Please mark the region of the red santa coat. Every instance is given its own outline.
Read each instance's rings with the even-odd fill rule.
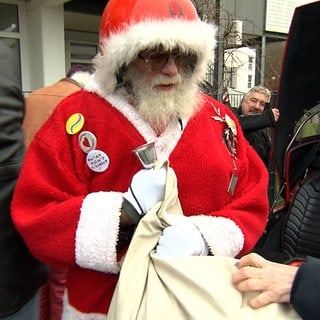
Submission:
[[[212,254],[238,257],[252,248],[264,230],[268,211],[267,185],[268,175],[264,165],[244,138],[236,118],[224,105],[209,97],[204,97],[201,109],[190,119],[182,119],[182,127],[180,121],[172,121],[165,132],[158,138],[149,125],[140,119],[135,109],[125,101],[115,96],[109,96],[106,100],[92,92],[80,91],[70,96],[61,103],[38,133],[29,148],[15,192],[12,209],[14,222],[33,254],[39,259],[50,265],[69,268],[67,283],[67,299],[64,317],[68,319],[105,319],[120,269],[119,261],[124,252],[117,252],[116,247],[118,239],[120,210],[122,205],[122,193],[128,190],[132,176],[142,167],[132,150],[147,142],[155,141],[159,160],[168,159],[177,176],[179,197],[185,216],[191,216],[203,235]],[[90,131],[97,137],[96,149],[105,152],[109,159],[107,169],[101,173],[90,169],[86,161],[87,154],[80,148],[78,137],[82,131]],[[223,132],[227,127],[226,123],[213,118],[219,111],[221,118],[228,114],[237,125],[237,157],[236,162],[238,181],[233,196],[228,191],[228,186],[235,166],[223,138]],[[81,113],[85,122],[80,132],[73,134],[67,134],[66,124],[71,115]]]

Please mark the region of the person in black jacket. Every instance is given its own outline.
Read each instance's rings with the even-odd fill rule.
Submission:
[[[252,147],[253,147],[265,164],[268,169],[269,166],[269,157],[271,145],[269,127],[274,127],[279,118],[279,110],[275,108],[270,108],[269,103],[271,96],[270,90],[262,86],[255,86],[248,91],[242,100],[239,108],[231,108],[233,112],[237,115],[242,129],[246,138]]]
[[[273,302],[290,303],[303,320],[313,320],[320,319],[320,310],[319,306],[320,296],[319,290],[320,284],[320,259],[307,256],[305,260],[301,259],[292,260],[288,265],[269,261],[254,252],[242,257],[238,263],[238,269],[233,274],[232,281],[240,292],[253,291],[258,291],[259,295],[249,301],[250,305],[255,308],[258,308]]]
[[[18,70],[16,62],[10,48],[6,45],[4,41],[0,40],[0,191],[0,309],[0,319],[13,319],[33,320],[38,319],[39,308],[38,310],[37,292],[41,285],[45,283],[46,279],[46,268],[37,261],[29,252],[24,242],[16,230],[11,220],[11,213],[10,208],[13,192],[20,169],[25,150],[23,131],[21,125],[24,114],[24,101],[21,89],[19,83]]]

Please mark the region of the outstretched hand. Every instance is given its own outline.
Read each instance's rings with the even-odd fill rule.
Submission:
[[[237,265],[238,269],[232,274],[232,282],[240,292],[255,291],[261,292],[257,296],[249,301],[249,304],[254,308],[258,308],[273,302],[284,303],[290,302],[290,295],[293,282],[298,269],[297,267],[271,262],[254,253],[250,253],[240,259]]]

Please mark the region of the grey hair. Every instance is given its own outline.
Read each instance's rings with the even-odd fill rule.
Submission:
[[[247,99],[249,95],[251,95],[253,93],[260,93],[264,94],[267,98],[267,101],[270,102],[271,94],[270,90],[264,86],[258,85],[259,86],[255,86],[252,88],[245,94],[244,99]]]

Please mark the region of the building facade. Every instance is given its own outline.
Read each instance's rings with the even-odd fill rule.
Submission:
[[[219,5],[220,45],[219,50],[223,53],[224,59],[220,59],[217,63],[217,77],[220,87],[229,87],[234,90],[241,92],[245,92],[253,86],[257,84],[265,85],[273,91],[277,90],[279,82],[280,68],[283,53],[293,14],[296,7],[312,1],[290,0],[248,0],[244,1],[230,0],[216,0],[216,4]]]
[[[10,46],[20,64],[22,89],[27,93],[33,90],[53,83],[63,77],[73,63],[90,64],[92,58],[98,51],[98,39],[99,23],[102,12],[108,0],[0,0],[0,38]],[[263,83],[275,91],[277,87],[281,58],[290,22],[295,7],[302,2],[298,0],[247,0],[243,1],[229,0],[196,0],[197,11],[202,10],[201,14],[203,18],[213,20],[220,25],[217,48],[212,71],[208,76],[208,82],[212,84],[216,92],[222,91],[225,84],[237,85],[232,89],[242,91],[252,84]],[[232,57],[239,61],[241,67],[237,67]]]
[[[98,34],[100,17],[102,12],[97,10],[91,13],[84,13],[76,8],[71,7],[68,10],[67,1],[61,0],[0,0],[0,39],[4,41],[11,47],[13,52],[20,64],[21,76],[21,80],[23,91],[27,93],[33,90],[53,83],[63,77],[72,64],[90,64],[93,56],[97,53],[98,47]],[[106,1],[100,8],[102,11]]]

